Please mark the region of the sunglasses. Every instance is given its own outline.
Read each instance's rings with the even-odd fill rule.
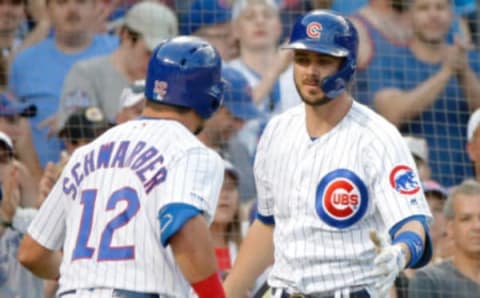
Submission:
[[[0,0],[0,5],[11,4],[9,5],[15,6],[19,6],[24,4],[25,3],[24,0]]]

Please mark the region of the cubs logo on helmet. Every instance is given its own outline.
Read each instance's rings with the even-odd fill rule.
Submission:
[[[321,30],[322,32],[322,26],[320,23],[316,22],[312,22],[308,24],[306,28],[306,33],[309,38],[316,39],[320,38]]]
[[[168,85],[166,82],[162,81],[155,80],[154,85],[154,89],[155,99],[159,100],[163,100],[167,92],[167,89]]]
[[[412,195],[417,193],[421,189],[420,184],[416,175],[415,171],[410,167],[406,165],[399,165],[394,167],[390,174],[389,178],[391,186],[398,192],[402,194],[408,195]]]
[[[330,226],[337,228],[347,228],[358,222],[364,215],[368,206],[368,193],[366,185],[363,182],[355,173],[347,169],[339,169],[329,173],[321,179],[317,187],[316,198],[316,209],[317,213],[322,220]]]
[[[356,70],[356,60],[358,49],[358,33],[352,22],[347,18],[335,12],[326,10],[314,10],[297,19],[292,29],[290,36],[290,43],[282,48],[311,51],[318,53],[343,58],[345,60],[337,71],[323,78],[320,85],[327,98],[333,99],[342,93],[347,90],[348,85],[353,79],[354,74]]]

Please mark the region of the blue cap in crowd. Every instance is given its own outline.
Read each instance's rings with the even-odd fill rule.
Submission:
[[[226,107],[234,116],[246,121],[262,116],[262,115],[253,102],[252,91],[249,83],[242,73],[232,67],[224,65],[222,68],[222,77],[226,84],[224,92],[223,103]]]
[[[190,9],[188,13],[182,17],[182,24],[181,33],[185,35],[189,35],[196,31],[201,27],[208,25],[213,25],[221,23],[229,22],[231,19],[231,6],[230,1],[226,0],[194,0]]]
[[[25,117],[32,117],[36,115],[37,109],[35,105],[26,103],[21,103],[17,102],[15,98],[10,93],[6,92],[0,92],[0,116],[13,116],[17,115]]]

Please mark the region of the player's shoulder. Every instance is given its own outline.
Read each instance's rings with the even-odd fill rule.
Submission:
[[[301,103],[285,110],[283,112],[276,114],[268,121],[267,128],[274,129],[283,129],[287,128],[294,122],[303,121],[305,117],[305,112],[303,103]]]
[[[186,155],[193,154],[199,155],[202,159],[206,159],[217,162],[221,159],[216,152],[206,146],[193,134],[183,125],[177,121],[165,119],[142,119],[140,118],[117,125],[109,129],[90,143],[84,146],[80,147],[78,151],[81,156],[83,152],[91,150],[90,148],[96,148],[105,144],[117,142],[120,140],[132,143],[144,142],[147,146],[151,146],[161,150],[163,154],[170,157],[169,160],[176,160]]]
[[[194,134],[178,121],[166,119],[140,119],[142,118],[124,123],[111,129],[105,134],[105,138],[115,139],[115,135],[121,133],[134,136],[147,142],[147,143],[158,144],[162,143],[169,148],[164,148],[169,152],[174,152],[180,154],[180,155],[190,151],[201,152],[206,152],[210,155],[216,153],[201,142]]]
[[[298,133],[299,122],[304,120],[304,109],[301,103],[300,105],[290,108],[278,114],[273,115],[268,121],[264,129],[260,138],[259,147],[263,149],[263,145],[269,144],[278,140],[288,139],[294,136],[294,134]]]
[[[383,139],[387,138],[401,138],[400,132],[398,130],[394,125],[385,118],[370,108],[358,102],[354,101],[351,111],[348,115],[349,121],[354,125],[358,126],[360,132],[363,132],[366,136]]]

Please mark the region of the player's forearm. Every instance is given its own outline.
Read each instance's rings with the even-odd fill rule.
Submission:
[[[19,248],[17,257],[20,263],[38,277],[45,279],[57,279],[59,276],[59,272],[62,256],[61,252],[49,250],[42,246],[27,234],[24,237]]]
[[[395,233],[395,237],[403,232],[408,231],[413,232],[419,235],[423,242],[424,244],[425,242],[425,237],[426,237],[424,229],[422,225],[419,221],[414,220],[408,222],[400,228],[396,234]],[[406,261],[407,265],[410,261],[411,257],[410,251],[407,245],[403,243],[399,243],[405,253],[406,257]]]
[[[269,267],[273,262],[273,226],[263,224],[260,220],[256,220],[251,227],[243,243],[232,270],[228,276],[224,284],[224,287],[228,298],[243,297],[247,290],[252,287],[257,277]]]
[[[204,279],[211,275],[217,271],[215,254],[213,244],[211,240],[211,236],[204,218],[200,215],[197,216],[187,221],[181,229],[171,237],[169,243],[171,247],[177,263],[185,277],[190,283],[195,283]]]

